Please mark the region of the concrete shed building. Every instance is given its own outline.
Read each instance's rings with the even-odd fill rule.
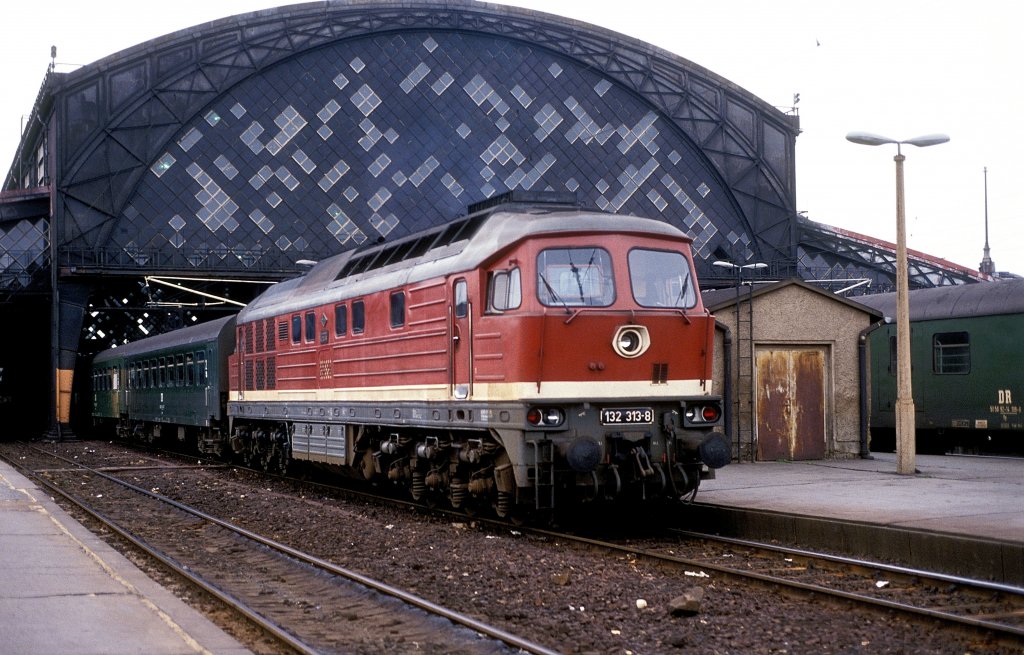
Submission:
[[[740,461],[798,460],[855,457],[867,451],[860,430],[862,414],[861,333],[882,317],[873,310],[797,279],[767,284],[704,292],[705,306],[715,315],[717,324],[713,383],[715,392],[728,398],[726,429],[733,445],[733,457]]]

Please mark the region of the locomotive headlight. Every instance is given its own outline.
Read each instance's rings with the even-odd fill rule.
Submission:
[[[565,412],[559,408],[551,407],[540,408],[534,407],[527,412],[527,421],[532,425],[538,427],[556,427],[562,424],[565,419]]]
[[[648,331],[646,327],[637,325],[626,325],[618,328],[613,338],[612,344],[613,348],[617,354],[625,358],[634,358],[643,354],[650,346],[650,339]]]

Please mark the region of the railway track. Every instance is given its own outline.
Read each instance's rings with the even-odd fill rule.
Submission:
[[[525,652],[549,655],[555,651],[468,616],[237,526],[114,475],[168,466],[164,463],[111,467],[106,472],[28,445],[35,459],[7,460],[28,477],[75,505],[103,526],[215,598],[249,622],[256,624],[285,651],[302,653],[422,651],[426,652],[473,653]]]
[[[809,594],[814,594],[917,617],[933,619],[984,631],[1013,640],[1024,638],[1024,588],[826,553],[678,529],[669,530],[677,538],[669,540],[660,539],[627,544],[511,524],[504,520],[474,517],[476,521],[490,524],[502,529],[516,529],[552,539],[644,558],[675,569],[682,568],[699,577],[710,572]],[[422,504],[345,488],[344,492],[372,500],[422,508]],[[464,519],[463,514],[433,507],[434,512]],[[708,546],[695,548],[695,540]]]
[[[561,652],[664,652],[675,649],[700,655],[724,652],[929,652],[940,654],[1004,655],[1021,652],[1024,640],[1016,631],[987,626],[992,590],[985,591],[972,612],[963,600],[946,600],[968,611],[968,622],[955,622],[938,613],[908,611],[840,595],[827,602],[826,581],[812,578],[828,566],[820,561],[808,563],[803,552],[754,554],[739,543],[722,543],[688,534],[630,532],[628,539],[582,539],[575,535],[468,517],[411,502],[397,507],[395,499],[337,485],[335,480],[291,479],[162,452],[106,442],[79,443],[56,450],[170,497],[362,572],[514,632],[527,634]],[[867,583],[889,582],[875,591],[890,599],[904,600],[906,582],[892,570],[865,575]],[[684,589],[703,589],[704,599],[694,615],[674,615],[667,610]],[[788,568],[791,575],[805,569],[804,588],[782,585],[770,579]],[[920,587],[928,594],[962,586],[953,579]],[[840,576],[857,592],[856,577],[849,571]],[[602,525],[616,525],[614,518],[604,515]]]

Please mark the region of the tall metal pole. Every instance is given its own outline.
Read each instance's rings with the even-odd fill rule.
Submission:
[[[995,266],[990,255],[988,223],[988,209],[987,186],[987,167],[983,167],[984,179],[984,213],[985,239],[983,253],[983,257],[978,270],[985,275],[992,276],[995,274]]]
[[[902,474],[915,474],[916,447],[915,436],[916,425],[915,408],[912,394],[909,305],[908,262],[906,241],[903,164],[905,159],[897,143],[896,168],[897,233],[897,376],[896,427],[897,473]]]

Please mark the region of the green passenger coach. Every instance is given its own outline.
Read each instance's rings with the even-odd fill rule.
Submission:
[[[217,432],[226,417],[226,396],[223,391],[227,387],[228,357],[233,350],[235,317],[229,316],[168,334],[150,337],[102,352],[94,358],[92,366],[92,401],[94,423],[114,424],[120,436],[152,441],[163,437],[169,437],[199,445],[206,441],[221,441]]]
[[[918,448],[923,452],[940,452],[952,449],[1021,452],[1024,429],[1024,350],[1020,342],[1024,331],[1024,280],[1015,279],[911,291],[910,295],[912,386],[915,409]],[[871,410],[872,450],[884,450],[894,442],[896,391],[896,325],[887,323],[870,334],[871,370]],[[895,317],[895,294],[880,294],[856,299],[888,316]]]

